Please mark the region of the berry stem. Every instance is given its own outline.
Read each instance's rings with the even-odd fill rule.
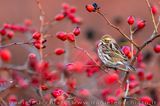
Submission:
[[[147,4],[147,5],[150,10],[151,17],[153,22],[155,33],[158,33],[156,22],[154,17],[154,13],[153,15],[151,4],[150,5],[149,0],[145,0]]]
[[[133,34],[134,32],[132,30],[132,26],[131,25],[129,26],[130,30],[130,38],[133,42]],[[134,46],[131,42],[131,61],[133,58],[133,54]]]

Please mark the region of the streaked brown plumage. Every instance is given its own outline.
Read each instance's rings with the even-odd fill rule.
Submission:
[[[131,70],[135,70],[132,66],[128,65],[128,58],[122,53],[120,48],[115,40],[109,35],[104,35],[100,40],[99,44],[98,45],[98,55],[101,60],[102,61],[104,65],[108,66],[117,67],[124,66],[122,67],[129,68]]]

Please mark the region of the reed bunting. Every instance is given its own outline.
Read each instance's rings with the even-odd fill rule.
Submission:
[[[132,70],[130,71],[135,71],[135,68],[129,64],[129,62],[128,58],[124,55],[116,41],[109,35],[104,35],[100,40],[99,44],[98,45],[98,55],[103,64],[108,67],[120,68],[122,69],[122,67],[127,71]]]

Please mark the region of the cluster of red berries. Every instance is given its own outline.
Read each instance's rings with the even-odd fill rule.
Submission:
[[[32,24],[32,21],[28,19],[26,21],[25,19],[24,25],[11,24],[7,24],[7,23],[2,26],[4,27],[0,29],[0,35],[4,38],[2,39],[6,38],[11,39],[14,37],[15,33],[15,32],[19,32],[24,33],[28,31],[28,32],[32,32],[35,30],[31,28],[28,27]]]
[[[130,60],[132,58],[132,54],[131,49],[129,46],[124,46],[122,47],[122,51]],[[135,52],[135,50],[133,54],[137,53]]]
[[[93,60],[89,60],[86,64],[88,67],[86,69],[87,76],[89,77],[93,76],[97,71],[98,73],[100,68],[97,66],[96,66],[95,62],[91,61]],[[97,63],[99,63],[98,59],[95,59]]]
[[[71,7],[69,4],[65,3],[62,4],[63,9],[64,10],[60,13],[56,15],[54,19],[57,21],[60,21],[64,19],[65,18],[69,18],[67,19],[71,20],[72,23],[76,24],[80,24],[81,22],[81,18],[75,16],[76,10],[76,8],[75,7]]]
[[[60,32],[56,33],[56,37],[62,41],[64,41],[68,40],[70,42],[75,42],[75,36],[78,36],[80,33],[80,29],[81,28],[78,27],[74,28],[73,32],[68,33],[64,32]],[[61,48],[57,48],[54,52],[56,53],[54,54],[60,55],[66,52],[65,51],[65,50]]]
[[[75,40],[75,36],[78,36],[80,33],[80,29],[81,28],[77,27],[73,30],[74,31],[70,33],[62,32],[58,32],[56,35],[57,38],[63,41],[69,40],[67,41],[74,42]]]
[[[143,29],[145,26],[145,21],[143,20],[137,20],[136,24],[138,29]],[[129,16],[127,20],[129,25],[133,25],[135,22],[135,18],[133,16]]]
[[[55,98],[54,102],[56,105],[60,105],[63,104],[68,97],[69,94],[64,91],[61,89],[56,89],[51,92],[53,93],[51,93],[54,98]]]
[[[40,75],[43,80],[52,82],[53,81],[57,80],[58,79],[57,74],[58,73],[51,73],[53,72],[49,69],[49,65],[50,66],[48,62],[44,61],[38,61],[38,60],[35,54],[31,53],[30,52],[28,59],[28,64],[29,68],[36,72]],[[36,78],[34,76],[32,79],[33,84],[36,85],[38,84],[40,79],[39,79],[38,75]],[[42,86],[42,87],[47,89],[47,86],[43,85]]]
[[[34,43],[34,46],[38,49],[44,48],[47,47],[43,44],[47,41],[45,40],[41,40],[41,36],[42,36],[40,32],[36,32],[34,33],[33,33],[32,37],[34,40],[33,45]]]
[[[30,25],[29,22],[28,23],[27,22],[23,23],[27,25],[5,24],[3,26],[3,28],[7,30],[8,29],[8,30],[17,31],[17,32],[23,32],[23,33],[26,32],[26,31],[33,32],[34,31],[34,29],[29,28],[29,26],[31,25],[31,22],[30,22]],[[29,21],[29,20],[28,20]]]

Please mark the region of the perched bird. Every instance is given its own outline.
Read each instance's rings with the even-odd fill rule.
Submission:
[[[128,59],[122,52],[119,46],[115,40],[109,35],[104,35],[100,40],[100,41],[98,45],[98,55],[100,59],[105,66],[119,68],[123,67],[127,70],[125,71],[132,70],[130,71],[135,71],[135,68],[129,64],[129,60]]]

